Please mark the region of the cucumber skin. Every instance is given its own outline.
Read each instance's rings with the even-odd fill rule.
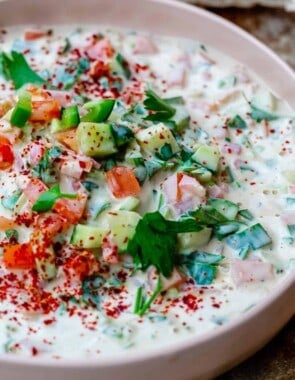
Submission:
[[[101,227],[95,226],[83,225],[79,224],[75,226],[75,227],[71,237],[71,244],[72,244],[80,248],[88,249],[99,248],[100,248],[102,243],[103,237],[107,235],[107,229]]]
[[[101,158],[109,156],[117,152],[117,150],[111,129],[111,125],[104,123],[99,123],[83,122],[78,125],[77,131],[77,136],[78,144],[80,149],[85,155],[93,157],[97,157]]]

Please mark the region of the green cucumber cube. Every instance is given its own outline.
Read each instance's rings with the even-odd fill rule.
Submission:
[[[80,149],[85,155],[90,156],[102,158],[113,154],[117,152],[117,150],[114,139],[112,133],[110,124],[101,123],[83,122],[79,124],[77,131],[77,136],[78,144]]]
[[[216,172],[218,167],[220,156],[219,150],[215,147],[207,145],[202,145],[197,148],[197,149],[195,153],[193,154],[192,159],[193,160],[201,165],[205,167],[213,172]]]
[[[180,151],[180,148],[177,142],[172,133],[168,127],[162,123],[160,123],[144,129],[143,129],[136,133],[136,138],[143,150],[149,153],[153,154],[160,153],[164,145],[169,145],[173,154],[174,154]]]

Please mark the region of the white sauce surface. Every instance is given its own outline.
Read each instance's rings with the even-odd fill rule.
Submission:
[[[204,287],[187,283],[179,289],[170,289],[165,296],[157,298],[150,311],[142,318],[132,312],[137,287],[143,283],[149,291],[146,273],[139,272],[127,278],[124,290],[118,295],[102,295],[99,310],[76,303],[61,304],[57,310],[45,315],[39,312],[23,312],[11,302],[11,295],[0,302],[0,352],[26,356],[37,354],[41,357],[66,358],[92,358],[113,355],[124,350],[135,351],[148,350],[156,346],[166,346],[174,342],[215,329],[242,314],[264,300],[291,271],[295,258],[295,237],[288,232],[287,224],[295,224],[295,203],[288,206],[286,198],[295,198],[295,133],[292,118],[293,113],[285,103],[275,98],[246,68],[208,47],[204,48],[197,42],[160,37],[147,36],[158,50],[155,54],[134,54],[134,47],[138,38],[136,33],[116,31],[87,26],[76,32],[73,27],[53,27],[53,36],[25,44],[22,39],[23,28],[14,28],[0,38],[0,49],[8,52],[14,48],[23,51],[26,44],[32,52],[26,55],[27,59],[34,58],[34,67],[40,73],[55,67],[56,53],[59,47],[64,45],[64,37],[68,36],[73,47],[87,46],[86,37],[99,31],[109,38],[113,46],[130,62],[149,66],[137,74],[138,79],[151,84],[158,94],[165,97],[182,96],[191,118],[191,130],[185,134],[191,146],[201,142],[215,145],[222,153],[221,161],[231,168],[235,181],[229,185],[224,198],[240,204],[240,209],[248,209],[263,226],[272,239],[272,244],[251,253],[247,260],[260,259],[273,265],[271,279],[238,285],[233,282],[230,269],[236,254],[228,245],[213,239],[202,251],[217,253],[221,250],[225,258],[219,266],[217,276],[211,285]],[[154,211],[159,201],[154,199],[152,189],[160,190],[160,183],[167,177],[169,172],[163,172],[146,183],[141,193],[141,212]],[[264,110],[283,116],[273,121],[257,123],[249,116],[249,102],[258,97],[265,106]],[[60,269],[55,280],[42,283],[43,289],[54,294],[70,292]],[[0,198],[18,187],[15,179],[5,171],[1,171]],[[116,208],[116,201],[104,186],[92,192],[89,208],[94,207],[97,201],[111,201]],[[247,123],[248,128],[239,133],[232,129],[224,129],[226,122],[238,113]],[[231,143],[239,144],[242,148],[240,153],[229,152],[225,145],[225,136],[231,137]],[[116,286],[115,274],[122,268],[114,265],[106,278],[110,286]],[[19,230],[20,242],[26,242],[31,230],[21,226]],[[123,307],[116,318],[111,317],[106,310],[118,308],[119,297]],[[14,93],[8,86],[0,92],[1,102]],[[237,169],[238,160],[246,161],[253,171]],[[0,262],[0,286],[9,272]],[[182,298],[189,295],[193,297],[196,307],[189,308]],[[0,205],[0,216],[11,217],[11,212]],[[71,289],[73,296],[79,287],[79,283],[72,280]],[[12,271],[24,281],[31,281],[23,278],[23,271]],[[204,131],[203,137],[197,137],[196,128]],[[220,87],[220,81],[229,79],[228,83]],[[19,145],[19,149],[29,141],[24,139]],[[17,297],[23,297],[16,288]],[[165,307],[169,307],[169,313],[164,313]],[[237,79],[231,83],[232,75]],[[0,86],[5,82],[1,77]],[[152,71],[155,78],[149,77]],[[45,47],[49,52],[44,55]],[[248,138],[248,145],[243,143]],[[285,223],[287,217],[291,222]],[[61,57],[62,62],[67,60]]]

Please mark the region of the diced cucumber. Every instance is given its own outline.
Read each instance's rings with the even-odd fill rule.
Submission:
[[[212,229],[210,228],[205,228],[201,230],[200,231],[187,233],[182,233],[178,234],[178,242],[179,252],[185,254],[191,253],[192,252],[208,243],[211,237]]]
[[[135,209],[136,209],[140,202],[138,198],[131,196],[129,196],[122,199],[122,200],[115,205],[114,210],[119,210],[132,211]]]
[[[287,180],[289,182],[292,184],[295,184],[295,170],[291,170],[293,169],[290,170],[286,170],[282,172],[283,175]]]
[[[215,147],[207,145],[202,145],[197,148],[196,152],[191,156],[192,160],[196,162],[210,170],[214,172],[216,172],[218,167],[220,156],[219,150]]]
[[[262,110],[264,110],[270,112],[274,112],[276,109],[276,98],[267,90],[260,90],[259,92],[255,94],[251,102],[254,106]]]
[[[117,53],[113,59],[110,64],[110,68],[113,74],[114,74],[125,77],[127,79],[129,79],[131,77],[131,73],[130,68],[127,61],[125,59],[120,53]]]
[[[160,153],[162,148],[166,145],[170,146],[172,153],[174,154],[180,151],[180,148],[177,142],[169,128],[162,123],[160,123],[144,129],[143,129],[136,133],[136,138],[139,143],[144,150],[149,153],[153,154]]]
[[[108,231],[106,228],[98,226],[93,226],[79,224],[75,226],[73,233],[71,237],[71,244],[72,244],[80,248],[86,248],[84,249],[94,248],[98,248],[101,246],[103,238],[107,235]]]
[[[256,250],[267,245],[271,243],[272,241],[270,237],[260,223],[256,224],[251,226],[235,234],[228,236],[226,239],[227,244],[233,248],[238,250],[245,249],[245,247],[249,247],[254,250]]]
[[[219,199],[215,198],[217,199],[209,199],[208,204],[209,205],[211,206],[226,218],[229,220],[234,220],[236,217],[239,211],[239,206],[236,204],[228,200],[223,199]]]
[[[53,118],[55,119],[52,119],[50,127],[50,131],[52,134],[63,131],[68,128],[66,128],[64,127],[59,119]]]
[[[135,229],[141,217],[138,213],[132,211],[118,210],[119,211],[109,212],[104,216],[106,225],[108,225],[110,232],[110,238],[113,244],[115,244],[118,248],[119,252],[125,252],[127,248],[129,238],[132,238],[135,232]]]
[[[77,139],[80,150],[86,155],[89,156],[99,157],[100,158],[108,156],[117,152],[117,150],[114,139],[112,133],[110,124],[100,123],[83,122],[78,125],[77,131]]]

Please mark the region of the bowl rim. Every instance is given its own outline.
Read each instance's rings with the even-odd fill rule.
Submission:
[[[99,357],[88,359],[79,359],[81,358],[68,359],[62,358],[57,360],[49,357],[44,358],[36,357],[13,356],[12,354],[0,354],[0,365],[5,363],[16,365],[42,367],[71,368],[104,368],[115,367],[148,360],[161,356],[162,357],[171,355],[183,350],[208,343],[226,336],[229,332],[252,322],[279,298],[289,290],[295,290],[295,277],[294,271],[287,274],[283,280],[260,303],[243,314],[236,317],[232,320],[221,326],[217,326],[213,329],[200,335],[184,338],[180,341],[174,342],[168,346],[155,347],[142,351],[132,351],[132,355],[130,355],[131,351],[116,353],[115,358],[108,356]],[[222,27],[232,31],[243,39],[247,40],[258,49],[262,51],[272,60],[274,64],[281,68],[285,77],[286,75],[295,80],[295,74],[291,67],[283,61],[268,47],[244,30],[218,15],[194,5],[181,2],[177,0],[140,0],[146,2],[151,2],[185,10],[189,12],[200,16]],[[2,3],[9,3],[11,0],[0,0],[0,8]],[[295,96],[290,105],[295,106]]]

